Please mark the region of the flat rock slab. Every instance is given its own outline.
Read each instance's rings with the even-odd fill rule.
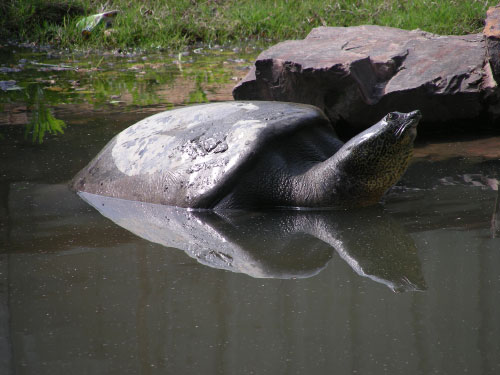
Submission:
[[[485,26],[483,32],[486,42],[488,58],[489,63],[493,72],[494,77],[497,82],[500,82],[500,6],[489,8],[485,22]]]
[[[313,29],[305,39],[282,42],[261,53],[248,75],[233,90],[234,99],[270,100],[287,101],[311,104],[323,109],[340,133],[351,135],[368,127],[391,111],[408,112],[419,108],[423,114],[423,127],[434,127],[447,126],[480,118],[491,120],[498,109],[498,89],[488,62],[485,39],[482,34],[459,36],[441,36],[417,30],[411,31],[372,25],[351,27],[321,27]]]

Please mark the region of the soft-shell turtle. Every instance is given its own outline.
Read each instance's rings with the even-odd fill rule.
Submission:
[[[115,136],[95,158],[73,180],[72,185],[75,190],[119,198],[184,207],[220,209],[267,207],[328,207],[339,208],[371,205],[378,202],[387,189],[397,182],[406,169],[411,157],[417,124],[421,116],[419,110],[407,114],[391,112],[376,124],[345,143],[339,140],[331,124],[321,110],[310,105],[274,102],[223,102],[181,108],[156,114],[131,126]]]

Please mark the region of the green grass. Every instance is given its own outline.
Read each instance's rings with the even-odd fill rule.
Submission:
[[[0,6],[0,11],[8,16],[0,19],[0,39],[7,39],[18,36],[18,41],[52,44],[64,48],[121,48],[136,47],[148,49],[155,48],[178,49],[197,42],[238,44],[244,41],[257,41],[268,44],[287,39],[303,38],[315,26],[347,26],[365,24],[376,24],[408,29],[419,28],[430,32],[442,34],[462,34],[480,32],[487,8],[497,4],[498,0],[417,0],[410,2],[406,0],[341,0],[337,1],[319,0],[206,0],[202,1],[190,0],[139,1],[123,0],[108,1],[56,0],[4,0]],[[112,9],[120,10],[111,33],[96,29],[88,39],[83,38],[75,24],[84,15],[89,15]]]

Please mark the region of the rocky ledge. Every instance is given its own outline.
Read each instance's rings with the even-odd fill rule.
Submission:
[[[319,106],[336,125],[341,135],[349,136],[370,126],[390,111],[407,112],[418,108],[423,112],[423,129],[439,129],[457,126],[475,128],[480,124],[500,128],[500,92],[497,82],[500,78],[500,6],[488,10],[484,33],[461,36],[441,36],[418,30],[409,31],[394,28],[370,25],[351,27],[321,27],[313,29],[305,39],[282,42],[261,53],[249,73],[233,90],[233,97],[238,100],[270,100],[306,103]]]

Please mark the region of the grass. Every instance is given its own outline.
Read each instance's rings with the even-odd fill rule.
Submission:
[[[442,34],[462,34],[480,32],[487,8],[497,4],[497,0],[417,0],[410,2],[406,0],[340,0],[336,1],[320,0],[205,0],[201,1],[191,0],[138,1],[124,0],[93,1],[73,0],[4,0],[0,5],[0,11],[8,16],[0,18],[0,39],[18,38],[18,41],[53,45],[63,48],[151,48],[178,49],[197,43],[239,44],[246,41],[255,41],[268,44],[287,39],[303,38],[315,26],[347,26],[363,24],[376,24],[408,29],[419,28],[430,32]],[[88,38],[83,38],[75,23],[84,16],[115,9],[119,10],[112,31],[97,30]]]

